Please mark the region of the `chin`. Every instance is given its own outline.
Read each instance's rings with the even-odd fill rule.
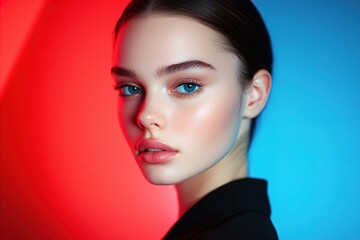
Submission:
[[[154,185],[163,186],[171,185],[176,184],[170,181],[165,181],[157,179],[146,178],[148,182]]]
[[[157,185],[171,185],[176,184],[184,180],[184,179],[173,171],[167,168],[166,166],[162,165],[153,165],[149,166],[143,166],[141,170],[146,180],[152,184]]]
[[[173,179],[163,178],[158,176],[154,177],[152,176],[144,175],[147,181],[152,184],[155,185],[172,185],[177,183],[177,181],[171,180]]]

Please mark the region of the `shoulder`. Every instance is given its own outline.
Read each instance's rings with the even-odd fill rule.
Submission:
[[[278,238],[275,228],[270,219],[270,218],[259,212],[249,211],[231,217],[218,224],[199,233],[198,233],[194,239],[200,240],[201,239],[236,239],[255,240],[259,239],[264,240],[277,240]]]

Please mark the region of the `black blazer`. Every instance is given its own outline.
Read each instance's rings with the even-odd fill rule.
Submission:
[[[168,232],[163,240],[186,239],[236,239],[253,240],[257,239],[262,240],[272,240],[278,239],[276,231],[270,219],[270,205],[267,194],[267,182],[264,180],[248,178],[231,182],[211,192],[198,202],[183,215]]]

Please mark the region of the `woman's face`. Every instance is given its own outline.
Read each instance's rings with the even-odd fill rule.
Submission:
[[[205,172],[226,157],[236,142],[243,115],[243,92],[238,81],[239,66],[240,62],[236,56],[225,49],[221,37],[213,30],[193,20],[180,16],[152,15],[132,19],[123,26],[117,38],[114,55],[114,65],[112,72],[119,92],[118,113],[120,124],[137,162],[145,177],[154,184],[175,184]]]

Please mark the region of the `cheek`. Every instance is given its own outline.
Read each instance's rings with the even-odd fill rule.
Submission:
[[[181,111],[185,113],[178,116],[177,125],[182,127],[177,130],[185,140],[184,145],[194,153],[200,152],[203,154],[205,149],[210,154],[220,157],[230,150],[229,148],[235,143],[238,129],[241,121],[241,98],[237,96],[221,98],[221,101],[210,101],[208,100],[193,106],[189,109]]]
[[[137,124],[136,120],[139,109],[139,103],[133,102],[127,103],[125,104],[123,99],[119,98],[118,103],[118,118],[122,131],[126,138],[130,146],[131,145],[135,142],[141,132],[139,131],[140,129],[137,125]]]

